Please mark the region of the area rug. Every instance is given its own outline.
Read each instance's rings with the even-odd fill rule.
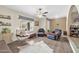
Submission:
[[[29,46],[23,47],[25,48],[21,49],[19,53],[52,53],[53,51],[54,50],[50,48],[47,44],[42,41],[35,43]]]

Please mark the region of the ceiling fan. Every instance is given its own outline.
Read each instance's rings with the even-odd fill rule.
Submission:
[[[38,15],[40,15],[46,17],[47,17],[48,12],[47,11],[43,12],[41,11],[44,9],[40,8],[38,10]]]

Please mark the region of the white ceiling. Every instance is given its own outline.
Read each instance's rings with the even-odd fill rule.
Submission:
[[[37,9],[42,8],[43,8],[43,11],[47,11],[48,12],[47,16],[49,17],[47,18],[60,17],[68,15],[67,14],[69,5],[5,5],[5,7],[15,10],[21,12],[26,13],[31,15],[36,16],[35,14],[36,14]]]

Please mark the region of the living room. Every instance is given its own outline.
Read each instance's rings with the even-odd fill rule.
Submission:
[[[2,6],[1,4],[0,9],[0,42],[3,42],[1,43],[0,44],[4,46],[0,46],[1,48],[0,47],[0,52],[4,53],[2,52],[9,53],[7,52],[16,53],[70,53],[77,52],[78,54],[79,50],[78,45],[79,43],[78,38],[79,40],[78,36],[78,33],[75,34],[73,31],[71,31],[73,27],[75,27],[75,24],[78,25],[79,18],[78,17],[79,6],[78,5],[74,6],[76,5],[48,5],[50,6],[46,5],[35,5],[37,6],[33,5],[6,5]],[[70,29],[71,26],[71,30]],[[60,12],[61,11],[63,12]]]

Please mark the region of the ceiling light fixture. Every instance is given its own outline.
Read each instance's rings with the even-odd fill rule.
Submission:
[[[37,11],[37,15],[39,18],[46,17],[47,17],[48,12],[46,10],[44,13],[42,8],[39,8]]]

